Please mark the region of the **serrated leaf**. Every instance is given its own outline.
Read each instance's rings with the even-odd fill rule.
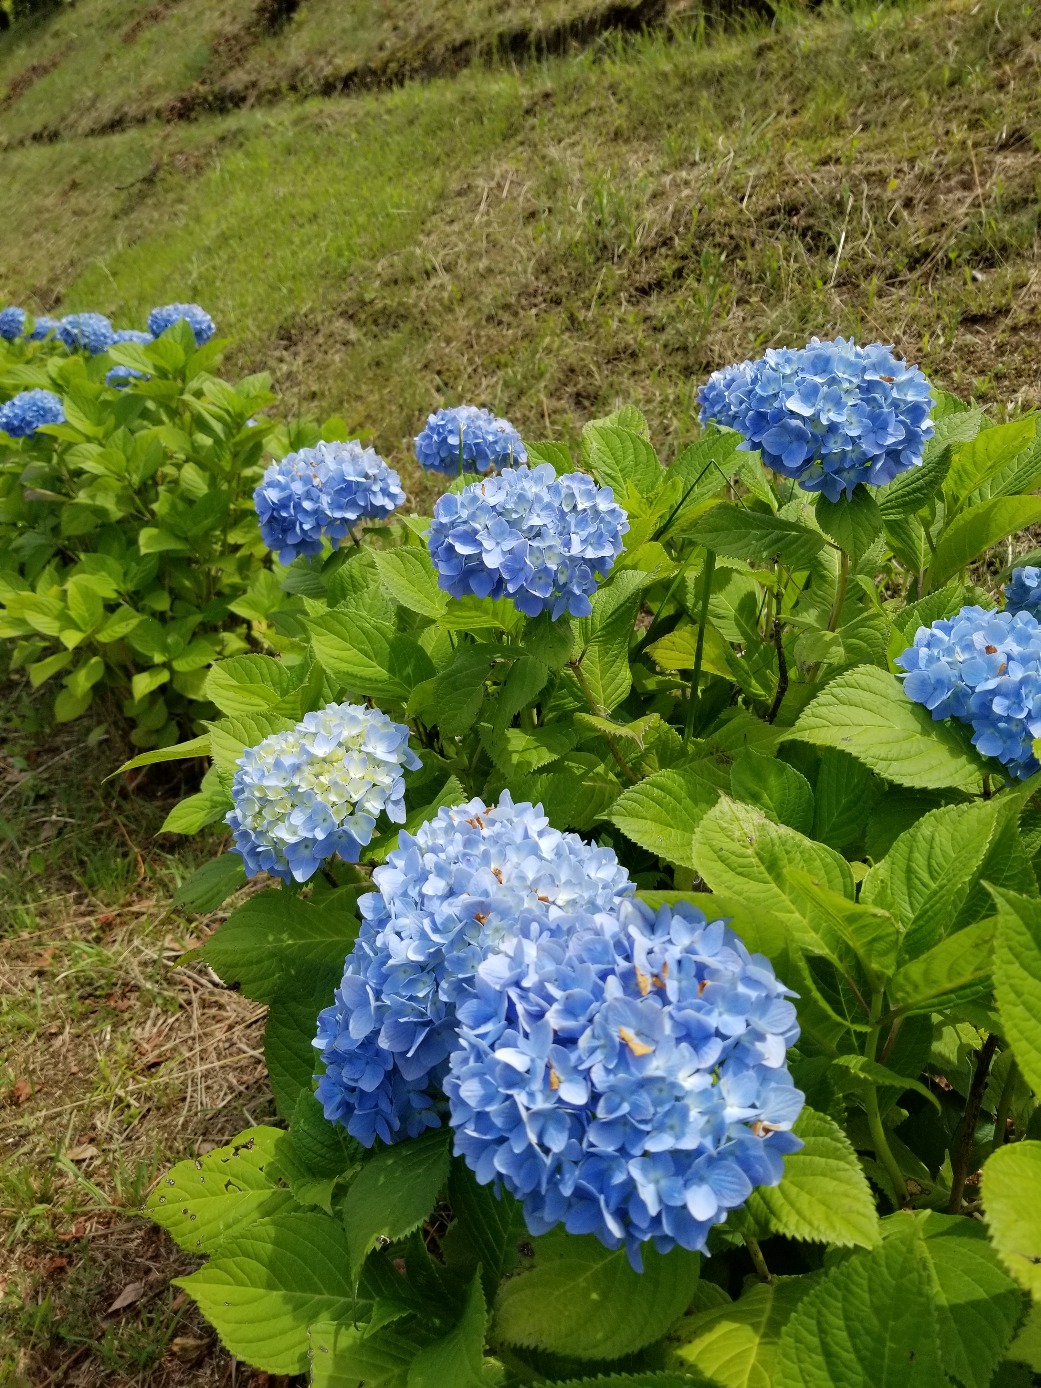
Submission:
[[[447,1179],[449,1166],[449,1132],[441,1130],[375,1152],[350,1187],[343,1207],[343,1218],[349,1244],[351,1277],[356,1280],[367,1255],[381,1240],[398,1241],[419,1227],[432,1209]]]
[[[935,1094],[919,1080],[904,1076],[867,1056],[856,1054],[844,1054],[832,1058],[834,1084],[843,1092],[848,1090],[863,1093],[868,1087],[889,1088],[902,1093],[910,1090],[927,1099],[937,1111],[941,1112],[941,1105]],[[835,1069],[840,1072],[839,1076],[834,1075]]]
[[[1030,1291],[1034,1298],[1041,1299],[1041,1202],[1037,1199],[1041,1186],[1041,1141],[1026,1140],[1001,1147],[986,1160],[982,1176],[982,1197],[985,1217],[991,1241],[1002,1263],[1020,1285]]]
[[[251,654],[236,656],[217,662],[208,672],[205,684],[206,697],[214,703],[222,713],[232,717],[275,710],[289,712],[279,707],[299,684],[304,669],[295,670],[268,656]]]
[[[461,736],[469,730],[478,719],[485,695],[485,683],[491,674],[494,664],[491,651],[485,646],[480,648],[466,647],[458,651],[449,666],[433,678],[418,685],[413,689],[408,706],[409,714],[437,724],[441,731],[449,737]]]
[[[144,1204],[149,1217],[167,1230],[180,1247],[194,1254],[212,1254],[224,1238],[262,1218],[286,1211],[294,1206],[292,1192],[277,1180],[277,1152],[287,1135],[278,1129],[264,1126],[243,1131],[229,1143],[202,1156],[181,1161],[163,1176]]]
[[[411,611],[435,620],[442,615],[449,603],[449,596],[439,588],[437,575],[427,549],[414,546],[404,546],[396,549],[372,551],[382,581],[397,602]]]
[[[693,770],[670,769],[659,772],[624,791],[614,803],[608,816],[610,822],[641,847],[671,863],[689,867],[695,866],[693,852],[693,835],[700,821],[716,801],[719,792]]]
[[[1003,1022],[1003,1031],[1024,1076],[1035,1093],[1041,1094],[1041,901],[1012,892],[990,887],[997,909],[997,925],[994,958],[994,986],[998,1012]]]
[[[885,779],[914,788],[953,788],[977,794],[981,789],[984,766],[965,741],[946,722],[934,722],[927,710],[907,698],[897,677],[873,666],[861,666],[838,675],[809,704],[788,736],[821,747],[830,747],[845,751]]]
[[[1041,1302],[1033,1301],[1030,1306],[1025,1319],[1007,1353],[1007,1358],[1018,1363],[1025,1363],[1036,1374],[1041,1374]]]
[[[356,1325],[349,1321],[332,1322],[320,1321],[309,1326],[311,1388],[371,1388],[406,1388],[408,1369],[419,1350],[429,1337],[421,1332],[414,1322],[405,1329],[392,1325],[373,1330],[366,1324]]]
[[[407,1381],[408,1388],[489,1388],[495,1380],[486,1376],[483,1367],[485,1331],[487,1312],[480,1278],[475,1277],[469,1289],[462,1315],[457,1325],[446,1335],[420,1350],[410,1365]]]
[[[738,1300],[685,1318],[676,1329],[681,1342],[674,1355],[715,1388],[774,1388],[781,1334],[785,1324],[797,1306],[814,1284],[813,1277],[778,1277],[768,1284],[757,1284],[748,1289]]]
[[[483,1284],[490,1298],[503,1278],[518,1265],[518,1243],[528,1237],[521,1204],[505,1190],[496,1193],[492,1185],[479,1185],[470,1169],[458,1158],[453,1161],[449,1178],[449,1202],[480,1267]]]
[[[413,637],[399,631],[390,623],[361,612],[334,611],[306,620],[315,657],[333,680],[339,682],[351,696],[406,703],[414,687],[435,675],[434,666],[426,652]]]
[[[765,1217],[772,1231],[792,1238],[842,1246],[874,1247],[880,1239],[874,1198],[854,1150],[842,1129],[830,1118],[805,1107],[792,1131],[805,1143],[800,1151],[785,1157],[783,1181],[777,1186],[756,1188],[747,1204],[752,1213]]]
[[[630,1353],[657,1340],[690,1303],[698,1277],[700,1258],[680,1248],[663,1257],[648,1243],[643,1248],[644,1271],[638,1275],[630,1266],[624,1249],[610,1251],[591,1236],[551,1234],[535,1240],[535,1267],[508,1279],[501,1287],[495,1308],[494,1335],[508,1344],[539,1348],[573,1358],[611,1360]]]
[[[650,443],[639,433],[619,425],[591,422],[582,430],[582,456],[584,464],[602,485],[613,488],[619,500],[625,499],[630,486],[640,498],[649,498],[654,495],[666,475]]]
[[[113,776],[141,767],[164,762],[189,758],[209,756],[210,742],[209,734],[203,734],[186,742],[138,754],[120,766]]]
[[[713,508],[692,527],[692,533],[697,542],[713,552],[734,558],[764,561],[779,558],[793,569],[803,568],[826,543],[823,535],[798,522],[784,519],[764,511],[753,511],[733,503],[723,502]]]
[[[216,781],[186,798],[173,807],[164,820],[159,832],[191,835],[225,817],[233,803],[229,793]]]
[[[256,746],[268,736],[276,732],[290,731],[295,725],[294,720],[268,712],[223,718],[206,724],[209,730],[210,752],[214,762],[220,768],[233,772],[246,749]]]
[[[547,1388],[703,1388],[703,1380],[693,1380],[688,1376],[667,1371],[629,1374],[624,1373],[601,1375],[547,1384]]]
[[[1012,496],[995,498],[969,508],[960,514],[946,530],[938,543],[927,572],[927,581],[931,587],[938,587],[959,572],[993,545],[1013,534],[1037,523],[1041,518],[1041,497]]]
[[[215,910],[234,892],[244,885],[246,877],[242,859],[238,854],[225,853],[201,866],[174,894],[173,903],[190,911],[202,914]]]
[[[850,498],[843,494],[836,503],[821,495],[818,500],[815,511],[817,521],[824,533],[837,543],[856,563],[865,555],[882,530],[883,518],[877,502],[866,486],[859,483]]]
[[[255,1367],[274,1374],[299,1374],[307,1368],[309,1344],[308,1327],[320,1321],[350,1321],[354,1299],[347,1273],[347,1250],[342,1228],[336,1219],[308,1211],[262,1219],[222,1243],[216,1257],[196,1272],[173,1283],[187,1291],[216,1330],[228,1351]]]
[[[804,776],[785,762],[750,749],[737,758],[731,770],[731,788],[735,798],[756,806],[776,822],[786,825],[805,835],[809,835],[813,826],[814,802],[812,789]]]
[[[989,989],[994,960],[995,921],[991,919],[979,922],[956,932],[900,968],[888,985],[887,994],[891,1007],[910,1015],[920,1012],[940,1011],[972,998]]]
[[[963,500],[1018,457],[1033,441],[1036,431],[1036,420],[1034,416],[1025,417],[980,431],[971,441],[957,444],[952,447],[952,462],[944,484],[944,491],[957,502]]]
[[[845,852],[857,844],[864,832],[872,806],[882,787],[869,769],[845,753],[825,748],[820,754],[820,765],[814,787],[814,822],[811,837],[840,852]]]
[[[343,975],[343,959],[336,955],[317,958],[305,958],[294,954],[283,968],[274,997],[269,1005],[264,1041],[264,1050],[271,1084],[279,1115],[290,1118],[302,1093],[309,1092],[318,1061],[313,1042],[317,1033],[317,1018],[320,1011],[333,1003],[335,990]]]

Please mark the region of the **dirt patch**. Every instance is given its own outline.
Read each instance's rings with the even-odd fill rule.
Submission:
[[[132,44],[144,30],[160,22],[167,17],[173,7],[170,3],[157,3],[144,10],[121,34],[122,43],[128,45]]]
[[[0,111],[13,103],[43,77],[53,71],[60,64],[63,55],[59,54],[44,62],[31,64],[14,77],[4,95],[0,99]]]

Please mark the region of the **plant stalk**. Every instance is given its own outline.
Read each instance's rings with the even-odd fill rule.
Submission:
[[[716,556],[714,551],[706,550],[702,576],[702,587],[697,638],[683,738],[684,748],[688,745],[693,732],[694,714],[699,698],[699,687],[703,661],[705,633]]]
[[[843,550],[840,554],[840,570],[833,607],[829,619],[827,630],[833,633],[838,627],[847,591],[849,576],[849,555]]]
[[[997,1034],[990,1034],[981,1049],[960,1127],[958,1150],[953,1154],[952,1185],[947,1211],[952,1214],[961,1213],[965,1185],[969,1174],[973,1141],[981,1110],[991,1064],[997,1047],[998,1039]]]
[[[995,1123],[995,1131],[991,1150],[995,1151],[1005,1144],[1007,1136],[1007,1128],[1013,1095],[1019,1074],[1018,1067],[1014,1059],[1011,1059],[998,1102]]]
[[[773,1279],[758,1241],[754,1238],[746,1235],[743,1239],[751,1258],[756,1275],[761,1282],[769,1284]]]
[[[880,1111],[877,1088],[870,1084],[865,1104],[869,1130],[877,1159],[884,1167],[893,1183],[900,1207],[905,1208],[909,1202],[909,1196],[904,1175],[888,1141]],[[865,1053],[867,1060],[875,1060],[881,1027],[880,1019],[885,995],[881,989],[872,995],[870,1007],[871,1030],[867,1038]]]

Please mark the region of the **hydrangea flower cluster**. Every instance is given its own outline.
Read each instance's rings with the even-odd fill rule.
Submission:
[[[1020,780],[1040,769],[1032,750],[1033,739],[1041,735],[1041,623],[1029,612],[993,612],[977,606],[965,606],[955,617],[941,619],[915,633],[914,644],[895,660],[906,673],[904,690],[911,699],[929,709],[934,720],[953,717],[973,728],[972,742],[983,755],[997,758]]]
[[[360,898],[361,929],[333,1004],[320,1014],[317,1045],[326,1066],[316,1092],[329,1120],[341,1122],[364,1145],[414,1136],[441,1121],[435,1107],[458,1034],[457,1007],[475,996],[476,967],[490,950],[535,952],[602,917],[605,932],[632,885],[613,852],[551,828],[540,807],[514,803],[505,791],[497,807],[489,809],[481,799],[440,811],[413,835],[401,832],[398,847],[372,875],[378,891]]]
[[[154,339],[150,333],[142,330],[130,329],[120,329],[115,332],[113,338],[113,345],[124,343],[132,343],[142,345],[150,344]]]
[[[844,338],[823,342],[815,338],[803,349],[769,349],[763,358],[716,372],[700,393],[702,422],[719,422],[745,435],[741,448],[760,451],[765,465],[809,491],[821,491],[832,503],[851,494],[858,483],[882,485],[922,462],[924,445],[935,431],[929,417],[933,399],[930,385],[920,369],[896,358],[888,347],[877,343],[863,348]]]
[[[52,335],[56,335],[60,327],[60,320],[46,315],[42,315],[34,320],[33,327],[28,336],[29,341],[41,341]]]
[[[420,465],[426,469],[455,476],[467,471],[482,472],[527,462],[527,453],[517,431],[507,420],[495,417],[488,409],[465,405],[456,407],[443,408],[428,416],[426,427],[415,439],[415,454]]]
[[[316,1092],[326,1114],[364,1143],[398,1140],[440,1123],[445,1093],[456,1147],[481,1183],[497,1182],[522,1201],[529,1230],[538,1235],[561,1222],[572,1233],[593,1233],[610,1248],[624,1247],[638,1269],[642,1243],[703,1249],[708,1231],[757,1186],[780,1181],[783,1155],[801,1146],[789,1131],[804,1103],[786,1068],[786,1051],[797,1036],[794,1009],[767,960],[750,955],[731,930],[688,905],[657,911],[631,899],[633,885],[612,852],[551,829],[539,806],[515,805],[506,793],[496,809],[478,800],[440,813],[400,846],[374,875],[379,892],[360,900],[363,925],[332,1007],[321,1013],[316,1043],[327,1067]]]
[[[233,833],[233,847],[242,857],[249,877],[264,870],[286,881],[307,881],[327,858],[337,853],[348,862],[357,862],[361,848],[369,843],[381,813],[396,824],[405,821],[403,769],[419,769],[420,759],[408,746],[408,729],[377,710],[341,702],[310,713],[291,731],[273,734],[241,756],[231,789],[234,807],[225,818]]]
[[[599,488],[587,474],[573,473],[559,477],[548,463],[533,468],[510,468],[465,488],[460,494],[445,494],[436,503],[428,544],[441,588],[455,597],[511,597],[519,610],[530,617],[548,610],[554,620],[566,612],[577,617],[589,616],[596,583],[608,575],[623,546],[623,538],[629,527],[625,511],[615,503],[611,488]]]
[[[158,337],[175,323],[182,320],[187,321],[193,332],[197,346],[201,346],[215,335],[216,327],[213,318],[197,304],[175,303],[157,307],[150,312],[147,322],[149,331],[154,337]]]
[[[1025,611],[1036,617],[1041,618],[1041,567],[1027,566],[1013,569],[1009,581],[1004,588],[1006,611],[1013,614]]]
[[[0,339],[7,341],[14,341],[23,335],[27,319],[27,314],[22,308],[10,306],[0,310]]]
[[[32,437],[42,425],[65,423],[65,418],[61,398],[54,393],[43,389],[32,389],[19,393],[0,406],[0,431],[14,438]]]
[[[481,1183],[498,1182],[522,1202],[528,1231],[542,1235],[561,1222],[569,1233],[594,1235],[609,1248],[625,1247],[633,1267],[641,1271],[641,1244],[651,1241],[662,1254],[677,1246],[704,1252],[709,1231],[759,1185],[777,1185],[783,1174],[783,1157],[803,1145],[790,1131],[805,1101],[786,1068],[786,1051],[798,1036],[795,1008],[766,958],[751,955],[731,929],[686,903],[655,912],[643,902],[625,901],[618,910],[618,930],[608,934],[592,929],[528,952],[490,955],[478,968],[478,997],[461,1007],[459,1040],[445,1084],[456,1147]]]
[[[325,536],[337,545],[359,520],[386,518],[406,500],[398,474],[371,448],[352,441],[321,443],[290,454],[268,468],[253,495],[265,545],[278,552],[281,563],[288,564],[299,555],[319,554]]]
[[[67,315],[61,319],[57,328],[57,335],[69,351],[84,350],[93,356],[107,351],[114,341],[114,331],[108,318],[99,313],[86,312]]]

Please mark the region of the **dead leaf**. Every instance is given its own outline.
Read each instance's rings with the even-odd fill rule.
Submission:
[[[56,952],[54,947],[48,947],[41,952],[37,957],[34,963],[35,970],[43,971],[49,968]]]
[[[133,1282],[126,1285],[122,1291],[105,1312],[106,1316],[114,1314],[125,1309],[140,1300],[145,1291],[145,1284],[140,1282]]]
[[[186,1292],[179,1291],[171,1304],[171,1311],[175,1312],[181,1309],[188,1299]]]
[[[23,1077],[17,1079],[10,1089],[9,1094],[10,1101],[19,1105],[24,1103],[32,1097],[33,1092],[32,1083],[27,1079]]]
[[[183,1364],[192,1365],[202,1358],[209,1350],[212,1344],[211,1340],[198,1338],[190,1336],[177,1336],[171,1341],[170,1350]]]
[[[88,1143],[71,1148],[66,1152],[66,1156],[73,1162],[85,1161],[89,1159],[100,1155],[98,1148],[94,1145]]]
[[[86,1223],[82,1220],[77,1220],[70,1231],[61,1232],[56,1235],[57,1240],[61,1242],[66,1243],[79,1240],[85,1237],[86,1233]]]

